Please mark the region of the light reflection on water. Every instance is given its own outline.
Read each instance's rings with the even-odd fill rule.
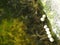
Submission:
[[[45,6],[46,9],[45,8],[48,18],[50,21],[51,22],[52,28],[54,33],[55,33],[60,40],[60,35],[59,35],[60,34],[60,0],[45,0],[46,1],[45,4],[47,5]],[[54,13],[49,15],[48,13],[50,13],[53,12]],[[47,6],[47,8],[46,7]],[[48,11],[49,10],[49,12]],[[42,2],[43,2],[43,1]],[[47,9],[48,8],[48,9]]]

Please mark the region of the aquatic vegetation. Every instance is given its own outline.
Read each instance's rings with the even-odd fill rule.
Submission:
[[[0,3],[1,3],[0,6],[0,16],[1,14],[0,18],[1,16],[0,21],[0,45],[57,45],[57,41],[54,33],[52,32],[51,25],[48,19],[46,14],[43,9],[44,8],[40,0],[39,1],[37,0],[1,0]],[[51,33],[51,35],[54,40],[55,41],[50,41],[47,34],[46,33],[47,28],[46,30],[44,27],[46,24],[48,28]],[[39,20],[42,18],[44,20]]]

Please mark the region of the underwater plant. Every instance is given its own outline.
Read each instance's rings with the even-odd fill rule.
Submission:
[[[42,5],[41,0],[0,0],[0,45],[57,45],[57,40],[55,35],[52,31],[51,25],[48,19],[46,14],[43,9],[44,9],[43,4]]]

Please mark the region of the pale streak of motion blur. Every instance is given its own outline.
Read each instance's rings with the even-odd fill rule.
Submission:
[[[50,20],[52,27],[53,31],[60,40],[60,0],[42,0],[42,2],[45,8],[44,11],[45,11],[47,15],[49,20]]]

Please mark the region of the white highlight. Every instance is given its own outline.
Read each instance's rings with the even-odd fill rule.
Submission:
[[[51,43],[52,42],[55,40],[52,38],[49,39]]]
[[[50,35],[49,33],[48,38],[52,38],[51,33]]]
[[[39,19],[42,21],[44,21],[44,18]]]
[[[44,25],[44,28],[48,37],[51,43],[52,42],[54,41],[54,40],[51,35],[48,27],[46,26],[48,25]]]
[[[49,28],[44,29],[47,31],[49,31]]]
[[[44,21],[46,16],[44,15],[39,19],[42,21]]]
[[[50,35],[50,31],[46,31],[46,34],[49,35]]]
[[[47,25],[44,25],[44,28],[47,28]]]
[[[44,18],[47,16],[45,15],[41,16]]]

